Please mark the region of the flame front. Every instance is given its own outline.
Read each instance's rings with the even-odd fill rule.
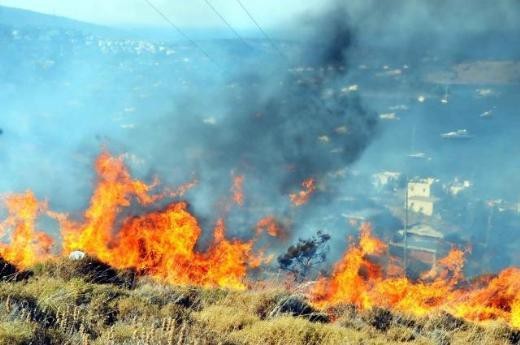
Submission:
[[[84,222],[71,221],[66,215],[56,215],[60,223],[63,240],[64,255],[75,250],[82,250],[90,254],[96,255],[100,259],[109,263],[113,255],[112,250],[108,247],[112,244],[115,223],[122,208],[130,206],[132,197],[137,198],[142,205],[149,205],[159,198],[150,196],[149,192],[152,187],[140,181],[132,179],[121,158],[113,157],[104,151],[96,160],[96,170],[98,177],[98,183],[90,202],[89,208],[84,212]]]
[[[129,219],[124,224],[115,239],[110,258],[107,262],[117,268],[135,268],[139,271],[171,283],[180,284],[193,284],[205,286],[220,286],[236,288],[241,288],[245,287],[243,280],[245,276],[249,262],[255,261],[251,254],[252,250],[252,242],[229,241],[225,239],[224,228],[224,223],[220,220],[215,227],[213,243],[207,251],[202,253],[197,252],[195,248],[202,232],[196,218],[188,212],[186,203],[181,202],[170,205],[164,210]]]
[[[463,277],[462,270],[464,262],[463,258],[464,252],[458,249],[452,249],[446,257],[438,261],[437,267],[423,275],[419,281],[414,282],[402,276],[396,278],[388,274],[382,269],[386,252],[386,245],[371,235],[370,227],[365,223],[361,229],[360,239],[357,245],[352,245],[334,268],[332,276],[319,279],[311,294],[314,304],[323,308],[338,304],[353,304],[362,309],[366,309],[376,306],[418,316],[422,316],[435,310],[444,310],[456,316],[475,321],[502,319],[519,328],[520,298],[520,268],[510,268],[503,271],[483,286],[474,285],[467,287],[459,286]]]
[[[81,250],[117,268],[132,268],[140,272],[160,279],[170,283],[239,288],[245,287],[244,280],[249,265],[255,266],[259,259],[252,254],[253,243],[227,240],[224,234],[224,223],[220,220],[214,230],[214,240],[206,252],[197,252],[196,247],[202,232],[197,220],[189,211],[186,202],[172,203],[160,211],[150,212],[140,216],[122,220],[120,228],[116,228],[116,222],[123,209],[129,206],[134,198],[142,206],[148,206],[163,198],[164,194],[151,195],[154,185],[148,185],[141,181],[132,179],[121,158],[113,157],[104,152],[97,160],[96,169],[99,180],[96,188],[82,222],[71,221],[68,216],[61,214],[52,214],[60,221],[63,240],[63,254],[76,250]]]
[[[520,297],[517,296],[517,297],[513,303],[512,307],[511,308],[511,324],[513,327],[520,328]]]
[[[6,197],[4,201],[8,212],[8,216],[0,225],[0,232],[2,236],[6,236],[10,232],[10,240],[8,244],[4,243],[0,244],[0,256],[9,262],[19,267],[24,268],[33,265],[39,261],[47,259],[50,255],[51,249],[53,242],[52,238],[43,232],[36,229],[36,219],[46,208],[46,204],[38,201],[32,192],[27,192],[20,195],[10,195]]]
[[[153,193],[159,181],[148,184],[131,177],[121,157],[114,157],[104,151],[95,163],[98,180],[89,205],[80,220],[74,220],[70,216],[49,211],[45,202],[39,202],[31,192],[3,197],[7,216],[0,224],[0,231],[3,241],[0,245],[0,256],[22,269],[52,257],[53,239],[37,228],[37,217],[46,214],[57,219],[61,227],[62,243],[61,255],[66,255],[75,250],[81,250],[116,268],[131,268],[139,272],[173,284],[228,287],[238,289],[245,288],[248,270],[270,261],[273,255],[264,256],[265,249],[253,250],[257,239],[265,232],[269,235],[284,238],[284,227],[272,216],[263,217],[256,225],[256,231],[252,240],[245,241],[226,239],[224,219],[218,220],[213,231],[213,237],[205,250],[200,250],[202,230],[197,219],[190,211],[187,203],[180,201],[167,203],[165,199],[180,196],[197,182],[191,182],[174,191]],[[378,306],[405,313],[421,316],[436,310],[442,310],[469,320],[479,321],[499,319],[504,320],[514,327],[520,328],[520,268],[507,268],[493,277],[469,283],[463,277],[464,251],[455,248],[417,281],[411,281],[404,275],[397,258],[389,256],[387,245],[372,235],[369,224],[362,224],[359,241],[351,244],[342,258],[335,264],[331,276],[319,279],[309,294],[313,303],[322,308],[344,303],[353,304],[362,309]],[[315,188],[314,179],[304,181],[302,191],[290,196],[295,205],[306,203]],[[135,216],[127,216],[132,206],[139,206],[131,209],[154,209]],[[241,195],[243,179],[235,180],[233,191]],[[243,196],[234,201],[243,200]]]

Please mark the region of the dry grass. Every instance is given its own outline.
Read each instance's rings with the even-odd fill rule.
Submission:
[[[94,264],[59,260],[39,265],[23,280],[0,282],[0,345],[112,345],[185,345],[189,344],[254,345],[342,344],[363,345],[425,344],[444,345],[507,345],[520,343],[520,333],[499,322],[482,325],[471,324],[443,313],[434,314],[420,319],[391,313],[381,308],[360,312],[351,306],[340,306],[327,311],[328,317],[311,307],[302,296],[291,295],[285,291],[270,289],[251,291],[240,291],[167,286],[144,278],[136,280],[130,272],[106,271],[101,278],[95,276],[101,267]]]

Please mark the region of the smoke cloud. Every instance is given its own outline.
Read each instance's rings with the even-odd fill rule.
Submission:
[[[177,185],[196,178],[200,183],[185,196],[207,229],[213,225],[217,217],[226,216],[232,235],[246,234],[260,217],[271,214],[285,220],[295,237],[305,237],[321,228],[333,236],[333,253],[344,251],[346,235],[356,227],[347,225],[347,218],[353,215],[375,221],[375,230],[393,234],[402,225],[394,211],[403,206],[396,191],[373,190],[371,177],[376,172],[391,171],[410,176],[435,177],[440,186],[467,180],[472,186],[456,196],[442,197],[435,209],[443,212],[438,228],[459,243],[488,241],[486,253],[508,253],[498,266],[516,262],[519,242],[503,240],[514,238],[518,223],[512,204],[518,203],[520,167],[514,156],[519,143],[518,88],[520,77],[520,10],[518,1],[377,1],[331,1],[330,5],[309,13],[270,32],[278,49],[264,39],[198,41],[213,61],[187,42],[164,40],[176,33],[163,31],[159,39],[151,39],[143,33],[119,32],[80,23],[59,23],[58,18],[47,18],[42,25],[21,25],[14,17],[4,23],[0,17],[0,142],[0,193],[33,190],[40,199],[48,199],[51,209],[79,214],[87,205],[94,181],[92,162],[103,147],[117,154],[124,154],[135,176],[150,181],[157,175],[164,185]],[[295,208],[288,195],[300,191],[303,180],[316,178],[316,190],[308,204]],[[230,205],[232,179],[243,175],[244,206]],[[471,140],[443,140],[441,134],[465,128],[471,135]],[[499,207],[487,207],[492,198]],[[3,18],[12,15],[2,9]]]
[[[299,38],[299,45],[286,56],[278,56],[250,61],[251,66],[234,71],[231,77],[193,92],[188,92],[175,99],[174,109],[146,127],[136,129],[128,150],[150,158],[146,164],[154,169],[174,169],[194,175],[202,184],[190,196],[196,210],[210,214],[216,209],[221,198],[229,194],[231,175],[244,175],[246,206],[288,212],[292,209],[288,195],[300,189],[302,181],[311,177],[317,179],[318,183],[324,183],[328,173],[343,169],[358,159],[377,132],[377,114],[367,109],[356,92],[340,91],[348,85],[349,53],[354,47],[353,32],[345,8],[337,6],[319,15],[297,23],[306,35]],[[307,210],[306,217],[310,217],[311,210]]]

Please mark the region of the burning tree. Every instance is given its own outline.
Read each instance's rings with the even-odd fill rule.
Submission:
[[[308,239],[299,239],[297,244],[290,246],[285,254],[281,255],[277,259],[280,269],[290,272],[295,276],[296,281],[300,282],[305,280],[308,277],[312,270],[325,261],[330,248],[327,244],[331,236],[318,230],[315,235]]]

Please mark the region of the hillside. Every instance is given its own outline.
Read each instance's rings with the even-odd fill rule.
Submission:
[[[93,259],[85,258],[79,260],[60,259],[40,264],[25,272],[15,274],[9,264],[3,264],[4,282],[0,284],[0,344],[11,345],[124,344],[128,345],[213,344],[241,345],[252,344],[290,344],[294,345],[331,344],[433,344],[437,345],[462,344],[519,344],[520,331],[511,329],[505,324],[494,322],[483,325],[468,323],[444,313],[435,314],[422,318],[414,318],[391,313],[383,309],[376,309],[360,312],[351,306],[345,305],[322,311],[317,310],[308,303],[303,295],[272,286],[254,287],[247,291],[164,285],[145,278],[136,279],[131,272],[115,270]]]
[[[280,33],[272,32],[258,13],[234,7],[256,32],[256,37],[240,30],[228,8],[202,12],[204,3],[196,3],[196,12],[172,9],[157,0],[157,27],[105,27],[56,16],[0,6],[0,341],[0,345],[211,345],[400,345],[520,345],[520,168],[515,154],[519,148],[520,43],[516,21],[507,26],[477,15],[468,23],[459,22],[465,10],[452,17],[453,3],[444,8],[398,5],[403,9],[383,8],[381,20],[370,6],[360,14],[339,6],[283,22]],[[107,12],[107,23],[116,23],[122,9],[144,16],[143,3],[129,4]],[[190,25],[201,15],[209,27],[185,29],[181,17]],[[231,21],[215,30],[207,16],[222,17]],[[384,19],[394,12],[396,27]],[[429,24],[434,9],[439,21]],[[475,13],[492,7],[475,6]]]
[[[108,28],[92,24],[82,22],[63,17],[51,15],[20,9],[3,6],[0,6],[0,25],[11,26],[17,28],[55,28],[76,30],[83,31],[87,31],[92,33],[96,32],[100,33],[108,30]]]

